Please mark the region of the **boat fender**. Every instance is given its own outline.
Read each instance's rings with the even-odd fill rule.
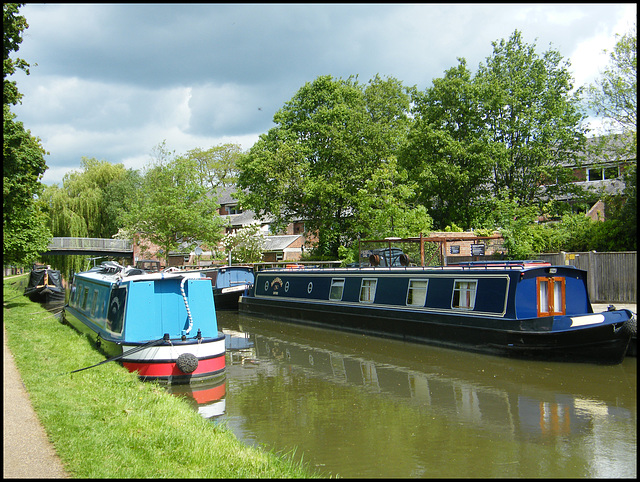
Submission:
[[[196,370],[198,366],[198,360],[196,356],[192,354],[188,353],[183,353],[177,358],[176,363],[177,367],[185,374],[189,374]]]
[[[620,329],[626,334],[627,332],[631,336],[637,336],[637,321],[636,316],[633,316],[624,322],[623,326]]]

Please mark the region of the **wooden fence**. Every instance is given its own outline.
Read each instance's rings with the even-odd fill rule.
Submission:
[[[564,264],[575,266],[588,272],[587,280],[590,299],[592,303],[605,303],[609,302],[626,303],[637,303],[637,252],[599,252],[592,251],[571,253],[565,252],[553,254],[540,254],[536,258],[560,265]]]

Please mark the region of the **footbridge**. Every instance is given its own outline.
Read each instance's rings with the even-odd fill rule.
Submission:
[[[85,255],[108,256],[126,258],[133,258],[133,244],[132,240],[121,239],[95,238],[61,237],[54,237],[49,244],[47,250],[40,254],[47,255]]]

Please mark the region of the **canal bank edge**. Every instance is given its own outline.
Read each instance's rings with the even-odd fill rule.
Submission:
[[[65,470],[34,411],[11,353],[7,346],[7,337],[5,328],[3,324],[3,422],[3,478],[69,478],[69,474]]]

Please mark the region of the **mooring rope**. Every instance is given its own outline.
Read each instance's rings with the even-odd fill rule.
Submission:
[[[78,369],[66,373],[70,374],[96,367],[109,362],[118,360],[122,358],[126,355],[131,355],[150,347],[165,341],[164,337],[158,340],[154,340],[138,347],[128,351],[125,354],[124,349],[122,354],[109,358],[91,366],[86,367]]]

